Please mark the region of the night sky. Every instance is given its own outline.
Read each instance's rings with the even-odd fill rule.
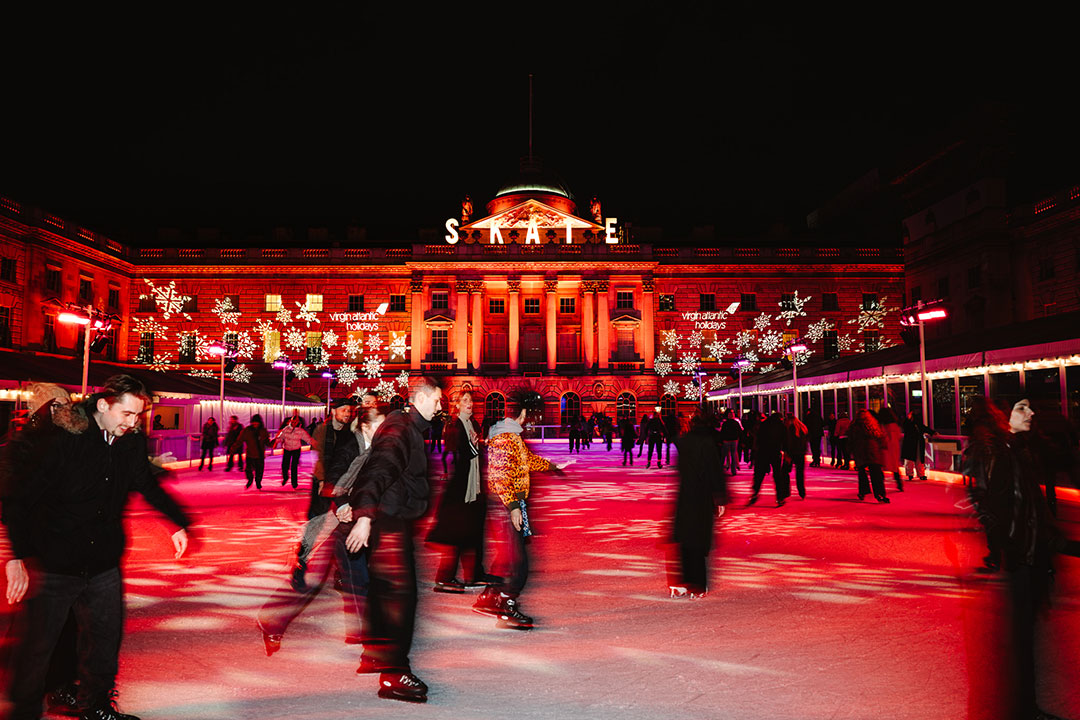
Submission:
[[[965,120],[995,106],[1011,136],[1010,200],[1021,203],[1080,181],[1080,118],[1073,107],[1078,65],[1067,57],[1070,26],[1052,10],[992,16],[973,4],[967,13],[930,6],[845,12],[704,3],[591,5],[475,5],[424,10],[417,4],[344,5],[325,11],[244,12],[197,5],[174,6],[177,15],[23,10],[6,16],[2,52],[5,92],[0,193],[134,244],[149,243],[157,226],[263,229],[278,225],[385,228],[405,240],[457,213],[466,193],[480,209],[528,151],[528,74],[534,74],[534,152],[572,187],[582,213],[594,193],[619,220],[678,229],[714,223],[723,235],[752,235],[782,223],[799,230],[808,212],[875,167],[887,178],[967,132]]]

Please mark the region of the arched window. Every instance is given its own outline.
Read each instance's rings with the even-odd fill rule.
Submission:
[[[660,404],[661,408],[661,414],[665,416],[668,415],[673,415],[677,412],[678,402],[674,395],[670,394],[666,394],[662,396]]]
[[[390,402],[391,408],[395,410],[402,409],[405,405],[405,400],[399,395],[395,394],[392,398]]]
[[[617,423],[628,418],[632,421],[636,420],[636,399],[630,392],[623,392],[616,398],[616,403]]]
[[[580,417],[581,413],[581,407],[580,398],[575,392],[567,392],[562,397],[560,401],[560,408],[561,412],[560,419],[561,426],[567,426],[573,421]]]
[[[505,417],[505,399],[503,395],[497,392],[491,392],[486,397],[484,405],[484,423],[497,421]]]

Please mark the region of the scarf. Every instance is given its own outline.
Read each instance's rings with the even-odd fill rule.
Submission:
[[[459,415],[459,419],[464,427],[465,435],[470,447],[471,455],[465,498],[465,503],[472,503],[478,498],[480,484],[479,465],[479,452],[473,437],[474,433],[469,418]]]

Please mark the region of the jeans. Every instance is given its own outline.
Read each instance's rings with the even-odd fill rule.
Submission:
[[[209,448],[203,447],[201,450],[201,455],[199,469],[200,471],[203,467],[203,463],[209,458],[209,469],[212,471],[214,455],[214,448]]]
[[[734,474],[739,469],[738,456],[738,440],[732,440],[730,441],[723,441],[721,451],[722,465],[730,474]]]
[[[761,488],[766,472],[771,469],[777,502],[785,501],[790,495],[790,477],[788,472],[784,470],[779,452],[768,456],[759,454],[755,462],[752,489],[752,494],[755,499]]]
[[[660,437],[655,438],[649,437],[648,442],[647,463],[646,467],[648,467],[651,462],[654,446],[656,450],[658,469],[662,464],[663,439]]]
[[[79,684],[78,698],[80,706],[93,709],[106,706],[115,683],[123,626],[122,584],[119,569],[115,568],[90,577],[64,575],[31,570],[31,593],[27,601],[25,635],[15,650],[10,695],[13,706],[11,720],[37,720],[41,715],[41,706],[50,658],[69,614],[73,610],[77,624],[77,644],[79,659]]]
[[[226,471],[232,471],[235,456],[239,470],[244,470],[244,458],[242,452],[236,452],[228,451],[227,456],[227,462]]]
[[[298,471],[301,451],[299,448],[295,450],[284,450],[282,458],[282,486],[287,482],[291,470],[291,484],[295,490],[298,486]]]

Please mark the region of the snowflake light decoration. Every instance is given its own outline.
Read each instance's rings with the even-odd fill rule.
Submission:
[[[695,372],[698,367],[700,359],[697,354],[691,351],[692,352],[684,352],[679,360],[680,368],[683,374],[691,374]]]
[[[742,356],[745,364],[743,368],[743,373],[753,370],[760,359],[756,353],[752,351],[745,351]]]
[[[750,346],[754,339],[755,335],[752,330],[743,330],[736,336],[736,348],[739,350],[744,350]]]
[[[760,354],[766,356],[773,356],[779,353],[783,338],[782,334],[777,331],[766,331],[759,336],[758,341],[758,349]]]
[[[381,349],[383,344],[381,337],[377,332],[369,333],[367,340],[367,347],[369,352],[375,352]]]
[[[718,374],[710,378],[710,389],[713,390],[718,389],[726,385],[727,381],[727,377]]]
[[[826,317],[819,321],[808,325],[807,329],[803,337],[808,342],[817,342],[823,339],[825,332],[835,327]]]
[[[391,338],[389,345],[389,356],[388,360],[391,362],[396,362],[405,361],[406,351],[412,348],[407,343],[407,333],[404,331],[390,331]]]
[[[703,335],[700,331],[694,330],[688,337],[688,343],[691,348],[696,348],[700,347],[704,339]]]
[[[190,321],[191,317],[182,310],[191,297],[176,292],[175,281],[171,281],[168,286],[158,287],[148,279],[144,278],[144,282],[149,286],[150,292],[163,318],[167,320],[174,314],[182,315]]]
[[[287,348],[296,352],[302,352],[306,347],[306,337],[303,332],[295,328],[289,328],[285,334],[285,344]]]
[[[154,372],[166,372],[177,367],[171,363],[171,357],[167,354],[156,354],[148,365],[148,369]]]
[[[241,314],[233,305],[231,299],[227,298],[223,298],[215,301],[214,306],[211,311],[218,316],[222,324],[237,324]]]
[[[252,372],[245,364],[239,364],[235,366],[230,374],[231,379],[235,382],[242,383],[250,383],[252,378]]]
[[[851,350],[854,342],[854,338],[849,333],[837,338],[838,346],[838,350],[842,351],[846,351]]]
[[[275,316],[276,321],[284,325],[292,322],[292,317],[291,312],[289,309],[282,307],[277,312]]]
[[[393,381],[388,381],[384,380],[376,384],[374,391],[383,402],[390,402],[395,394],[395,386]]]
[[[358,378],[357,369],[351,365],[343,365],[338,368],[336,375],[339,382],[350,386],[356,382]]]
[[[133,328],[137,334],[150,333],[154,334],[156,339],[167,339],[167,333],[168,327],[160,324],[151,316],[146,318],[133,318]]]
[[[246,359],[252,359],[257,349],[256,344],[247,331],[242,331],[236,334],[236,342],[235,353],[236,357]]]
[[[313,364],[313,368],[317,370],[329,367],[331,356],[330,351],[324,348],[317,354],[317,358]]]
[[[678,332],[674,329],[662,331],[662,345],[672,350],[676,350],[679,346],[680,340]]]
[[[324,331],[322,338],[322,345],[327,348],[334,347],[338,344],[338,336],[332,329]]]
[[[882,297],[868,309],[864,307],[860,309],[859,315],[856,319],[848,320],[848,324],[858,324],[857,332],[862,333],[865,329],[872,328],[876,328],[880,329],[884,328],[885,321],[887,314],[892,311],[886,305],[887,297]]]
[[[353,338],[347,341],[343,350],[345,356],[351,359],[363,353],[362,352],[362,342],[354,338]]]
[[[796,353],[795,357],[795,361],[797,365],[805,365],[809,360],[814,351],[809,349],[802,352]]]
[[[804,306],[813,296],[808,296],[804,298],[800,298],[797,290],[793,293],[793,299],[789,301],[791,305],[785,309],[784,300],[780,301],[781,312],[776,317],[776,319],[782,319],[786,320],[786,325],[790,326],[794,317],[805,316]]]
[[[314,312],[308,309],[307,303],[302,304],[296,301],[297,309],[296,314],[296,320],[298,324],[301,320],[306,323],[306,327],[310,327],[311,323],[321,323]]]
[[[364,361],[364,374],[370,378],[376,378],[380,376],[383,370],[383,362],[378,356],[369,356]]]
[[[368,389],[365,387],[358,387],[353,390],[352,396],[360,399],[364,395],[368,393]]]
[[[767,373],[771,371],[776,368],[776,363],[771,363],[763,366],[759,370],[763,373]]]
[[[408,371],[402,371],[399,375],[396,380],[397,384],[403,389],[408,388],[409,384],[409,375]]]
[[[754,329],[760,331],[769,328],[771,324],[771,317],[766,313],[762,312],[754,321]]]
[[[201,378],[214,378],[215,376],[214,372],[208,369],[204,368],[198,368],[189,372],[188,375],[192,377]]]
[[[664,393],[670,395],[677,395],[682,387],[679,382],[672,380],[666,383],[663,387]]]
[[[302,363],[298,363],[293,366],[293,371],[295,378],[300,379],[307,379],[309,376],[309,370],[308,366]]]
[[[670,373],[672,368],[671,364],[672,358],[664,353],[659,353],[654,360],[654,370],[660,377],[664,377]]]
[[[721,341],[715,341],[706,346],[710,356],[720,362],[727,351],[728,338]]]
[[[274,331],[275,329],[272,323],[264,319],[260,319],[253,328],[253,332],[260,335],[264,335],[268,332]]]
[[[685,395],[683,396],[688,400],[699,400],[701,391],[700,387],[691,382],[687,382],[684,386]]]

